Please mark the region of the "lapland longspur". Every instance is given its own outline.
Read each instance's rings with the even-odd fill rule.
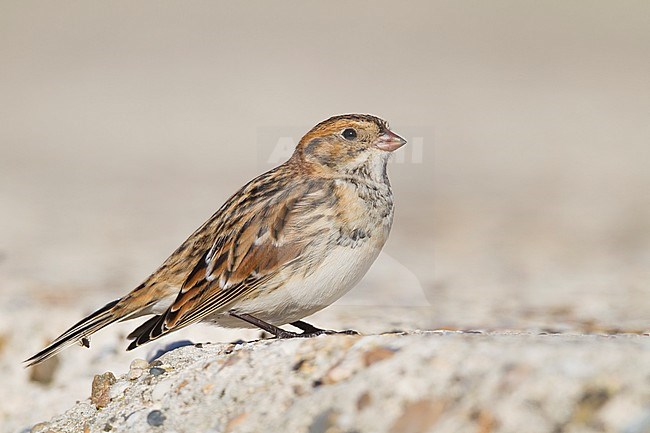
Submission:
[[[99,309],[77,323],[37,354],[25,361],[29,365],[37,364],[77,341],[88,347],[90,335],[112,323],[148,315],[154,315],[130,333],[128,350],[197,322],[211,322],[223,327],[259,327],[281,338],[317,335],[326,332],[300,320],[336,301],[357,283],[375,260],[387,239],[393,221],[393,197],[386,169],[390,153],[404,145],[405,140],[391,131],[384,120],[370,115],[348,114],[333,117],[318,124],[302,138],[288,161],[252,180],[226,201],[224,205],[200,227],[152,274],[131,292]],[[289,323],[303,332],[298,334],[278,327]]]

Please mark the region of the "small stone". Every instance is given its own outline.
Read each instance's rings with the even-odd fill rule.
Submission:
[[[143,359],[136,359],[131,362],[129,371],[127,375],[129,380],[134,380],[140,377],[149,366],[148,362]]]
[[[224,430],[226,432],[230,432],[234,430],[238,426],[247,418],[248,414],[244,412],[231,419],[228,421]]]
[[[186,380],[184,380],[177,386],[175,391],[178,392],[190,383]],[[223,390],[222,393],[224,392]],[[223,398],[223,395],[222,396]]]
[[[600,409],[612,396],[612,391],[604,387],[591,387],[586,389],[574,408],[573,419],[583,424],[586,424],[593,420]]]
[[[128,379],[130,380],[134,380],[140,377],[144,372],[144,370],[140,369],[130,369],[127,375]]]
[[[295,371],[299,371],[306,361],[304,360],[306,359],[301,359],[293,365],[292,370]]]
[[[113,430],[113,428],[114,428],[112,423],[118,422],[116,417],[111,417],[105,425],[104,424],[103,431],[108,432]]]
[[[131,362],[130,367],[130,369],[139,369],[143,370],[148,368],[149,364],[146,360],[142,359],[135,359]]]
[[[102,408],[107,406],[110,401],[110,387],[116,382],[116,378],[112,372],[107,372],[100,375],[95,375],[92,384],[91,399],[91,403],[95,405],[96,408]]]
[[[402,413],[395,421],[389,431],[391,433],[419,432],[424,431],[430,431],[432,426],[436,423],[444,412],[445,403],[441,401],[434,401],[426,399],[424,400],[408,403],[405,407]]]
[[[372,401],[372,399],[369,393],[368,392],[364,392],[357,400],[357,409],[360,411],[364,409],[369,406]]]
[[[313,420],[312,423],[309,427],[309,433],[326,433],[332,431],[337,431],[336,426],[338,417],[338,413],[332,409],[329,409],[317,415]]]
[[[50,424],[46,422],[42,422],[34,425],[31,429],[31,433],[36,433],[41,431],[47,427]]]
[[[162,426],[166,418],[163,413],[159,410],[152,410],[147,416],[147,423],[152,426],[157,427]]]
[[[477,424],[479,433],[488,433],[493,431],[496,425],[496,421],[494,416],[486,410],[480,410],[474,414],[472,414]]]
[[[329,385],[334,384],[348,379],[356,372],[348,366],[339,365],[332,368],[326,375],[322,380],[322,383]]]
[[[365,353],[363,357],[364,359],[364,365],[369,366],[375,363],[391,358],[395,353],[395,351],[385,347],[377,347]]]
[[[159,376],[167,372],[166,371],[166,370],[162,368],[158,367],[152,367],[149,371],[149,373],[153,376]]]

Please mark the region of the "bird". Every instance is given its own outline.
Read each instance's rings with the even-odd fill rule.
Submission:
[[[26,367],[38,364],[77,342],[89,348],[91,334],[115,322],[151,316],[127,336],[129,350],[198,322],[207,322],[229,328],[259,328],[279,338],[308,337],[336,332],[315,327],[302,319],[326,307],[345,294],[364,276],[383,248],[392,226],[394,211],[393,195],[387,172],[387,163],[391,154],[407,142],[392,131],[385,120],[370,114],[343,114],[320,122],[304,135],[287,161],[253,179],[233,195],[147,278],[130,292],[98,309],[72,326],[43,349],[25,361]],[[279,327],[288,324],[303,332],[289,331]]]

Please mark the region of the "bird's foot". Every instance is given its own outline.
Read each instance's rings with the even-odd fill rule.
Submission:
[[[289,331],[284,330],[280,328],[277,329],[279,330],[275,333],[275,337],[278,339],[282,339],[297,338],[304,337],[304,333],[297,333]]]
[[[350,330],[338,331],[321,329],[303,321],[297,321],[290,324],[304,331],[298,336],[307,338],[325,334],[326,335],[342,334],[347,335],[359,335],[358,331]]]
[[[338,331],[321,329],[314,326],[308,323],[301,321],[292,322],[291,325],[303,331],[302,333],[287,331],[274,325],[268,323],[255,317],[245,313],[238,313],[234,311],[230,311],[229,314],[251,324],[252,324],[273,335],[278,339],[301,338],[309,338],[324,334],[329,335],[337,334],[352,335],[359,335],[359,333],[353,330]]]

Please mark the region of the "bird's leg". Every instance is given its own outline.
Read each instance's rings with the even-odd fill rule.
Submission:
[[[291,325],[300,329],[304,332],[300,335],[304,337],[310,337],[319,335],[324,334],[339,334],[354,335],[358,335],[358,332],[352,330],[338,331],[321,329],[314,326],[306,322],[299,320],[300,321],[290,322]]]
[[[260,328],[263,330],[272,334],[277,338],[289,338],[302,337],[303,334],[296,333],[285,330],[245,313],[237,313],[230,310],[229,314],[234,317],[235,317]]]

